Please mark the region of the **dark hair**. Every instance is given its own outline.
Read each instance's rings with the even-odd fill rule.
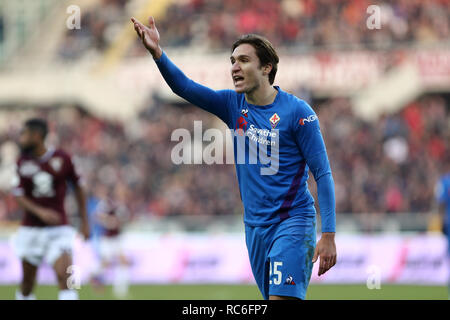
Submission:
[[[42,119],[37,118],[33,118],[28,120],[25,122],[25,127],[31,131],[39,132],[44,140],[48,132],[48,127],[46,121]]]
[[[235,49],[235,48],[242,44],[249,44],[253,46],[260,61],[261,67],[268,64],[272,64],[272,69],[269,75],[269,83],[272,85],[274,81],[277,70],[277,65],[279,61],[279,58],[273,46],[268,39],[262,36],[254,34],[247,34],[242,36],[232,44],[232,53]]]

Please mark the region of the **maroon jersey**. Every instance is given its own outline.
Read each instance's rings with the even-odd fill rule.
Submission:
[[[13,193],[16,196],[24,196],[40,206],[54,210],[61,215],[62,219],[60,225],[64,225],[68,224],[64,206],[64,201],[68,181],[78,185],[80,178],[69,155],[62,150],[49,149],[42,157],[38,158],[21,155],[17,162],[18,185],[14,188]],[[43,227],[48,225],[35,215],[25,210],[22,222],[22,225],[26,226]]]
[[[105,229],[104,236],[109,237],[116,237],[121,233],[122,225],[128,218],[128,212],[127,208],[123,205],[115,201],[110,198],[102,201],[100,205],[99,213],[103,213],[117,218],[119,221],[119,226],[115,228]]]

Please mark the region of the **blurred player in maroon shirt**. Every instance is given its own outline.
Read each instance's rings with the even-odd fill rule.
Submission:
[[[39,119],[31,119],[26,121],[20,136],[19,144],[22,152],[17,162],[17,172],[18,178],[16,186],[13,191],[17,201],[24,211],[23,221],[14,239],[14,246],[19,257],[22,261],[23,276],[20,288],[16,293],[16,299],[35,299],[33,292],[38,267],[44,259],[56,272],[59,288],[58,299],[63,300],[73,300],[78,299],[78,292],[68,287],[68,280],[70,275],[67,271],[72,264],[72,247],[76,232],[68,223],[64,207],[64,201],[68,182],[73,184],[76,199],[81,217],[81,231],[86,240],[89,236],[89,228],[86,210],[86,204],[84,191],[80,183],[80,178],[69,155],[61,149],[46,148],[45,139],[48,131],[46,121]]]
[[[122,203],[123,195],[122,189],[116,186],[113,196],[108,195],[108,191],[101,187],[94,191],[101,200],[96,209],[94,215],[94,223],[100,225],[103,231],[99,240],[99,252],[100,262],[95,269],[93,273],[92,283],[99,289],[102,285],[102,276],[108,268],[114,269],[113,278],[113,292],[116,298],[122,299],[126,297],[128,293],[129,280],[128,269],[130,263],[124,254],[122,237],[122,229],[124,225],[129,219],[130,214],[126,206]]]

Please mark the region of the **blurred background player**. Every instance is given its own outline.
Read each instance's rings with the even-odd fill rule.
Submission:
[[[114,188],[110,196],[107,187],[100,186],[96,191],[94,196],[89,201],[93,203],[96,202],[95,206],[90,209],[90,220],[92,225],[92,229],[95,233],[95,237],[92,238],[92,246],[99,260],[92,275],[91,283],[96,290],[102,292],[105,281],[105,276],[106,272],[111,270],[113,274],[113,293],[116,298],[122,299],[127,297],[129,284],[129,279],[128,270],[129,262],[123,251],[122,240],[122,229],[129,217],[129,213],[122,199],[124,194],[119,187]]]
[[[64,202],[67,186],[65,182],[69,182],[73,185],[79,212],[81,217],[81,231],[86,240],[89,236],[89,229],[86,211],[84,191],[80,183],[80,176],[74,166],[71,156],[61,149],[47,148],[44,143],[48,130],[46,121],[35,118],[26,121],[20,136],[20,142],[21,154],[17,162],[17,169],[18,181],[13,193],[24,212],[22,223],[13,241],[17,254],[22,261],[22,268],[23,274],[20,288],[16,293],[16,300],[30,300],[35,299],[33,292],[38,268],[44,259],[49,265],[53,267],[57,277],[59,291],[58,300],[78,300],[78,291],[68,288],[68,267],[72,265],[72,252],[75,230],[69,225],[64,206]]]
[[[446,235],[447,239],[447,248],[446,255],[447,261],[450,267],[450,211],[450,157],[447,157],[442,176],[440,177],[436,187],[436,195],[439,206],[439,213],[441,217],[442,225],[442,232]],[[448,288],[448,297],[450,300],[450,273],[449,271]]]
[[[100,240],[104,231],[103,226],[99,223],[96,215],[99,211],[102,205],[102,194],[107,194],[102,192],[105,187],[106,186],[100,185],[93,190],[89,190],[89,193],[87,201],[87,211],[90,229],[89,243],[96,260],[93,271],[90,277],[90,282],[94,290],[98,293],[103,293],[104,291],[103,281],[101,271],[101,267],[100,244]]]

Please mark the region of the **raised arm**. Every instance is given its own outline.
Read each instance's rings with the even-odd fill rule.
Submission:
[[[144,25],[134,18],[131,18],[136,32],[145,47],[153,57],[162,75],[167,83],[174,93],[190,102],[205,110],[214,114],[224,121],[228,125],[230,122],[230,114],[228,105],[234,91],[230,90],[213,90],[207,87],[197,83],[190,79],[174,64],[170,60],[161,48],[159,44],[160,40],[160,36],[155,24],[153,17],[149,17],[149,26]]]

